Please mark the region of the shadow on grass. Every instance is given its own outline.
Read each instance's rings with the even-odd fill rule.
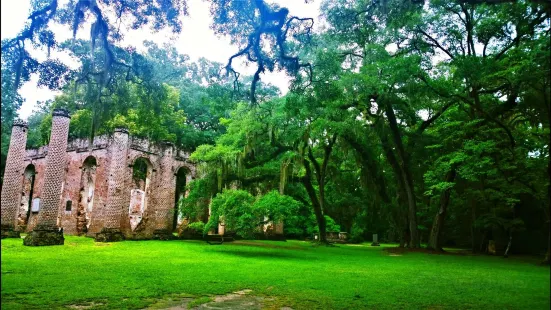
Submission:
[[[281,241],[277,241],[268,243],[264,242],[255,242],[244,240],[238,240],[240,241],[230,242],[232,243],[227,243],[228,246],[235,246],[254,247],[274,249],[297,250],[307,250],[307,248],[303,246],[295,245],[290,245],[286,243]]]
[[[270,258],[282,259],[295,260],[307,260],[311,261],[317,259],[314,257],[299,255],[297,255],[291,252],[285,251],[276,251],[278,252],[270,251],[247,251],[236,249],[223,249],[214,251],[220,254],[224,254],[246,258],[255,258],[259,259]]]

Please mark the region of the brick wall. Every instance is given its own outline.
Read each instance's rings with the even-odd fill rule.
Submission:
[[[119,206],[120,228],[127,238],[132,239],[150,238],[156,227],[156,216],[158,210],[167,215],[163,225],[171,221],[175,202],[174,191],[169,184],[175,183],[175,173],[179,168],[184,167],[191,173],[185,177],[191,180],[195,175],[195,167],[188,160],[189,154],[175,148],[168,157],[163,155],[164,146],[151,143],[147,140],[130,137],[125,157],[119,165],[123,175],[118,190],[121,196]],[[84,233],[92,237],[106,226],[106,222],[103,216],[107,208],[108,185],[112,156],[112,150],[113,136],[97,136],[91,145],[87,139],[78,139],[67,142],[66,153],[65,174],[63,182],[63,189],[57,209],[57,219],[66,234],[75,234]],[[131,192],[136,186],[132,179],[132,165],[139,158],[144,158],[151,163],[150,183],[146,192],[146,209],[144,213],[143,225],[138,233],[133,232],[130,226],[129,211]],[[23,168],[34,165],[35,171],[35,179],[32,198],[38,198],[42,199],[48,146],[37,149],[27,150],[25,157]],[[83,206],[83,188],[86,189],[86,173],[85,161],[92,156],[96,161],[92,209],[89,213]],[[20,218],[20,222],[26,224],[26,231],[35,229],[39,213],[31,212],[28,219]],[[82,220],[89,217],[89,226],[86,231],[82,232]],[[22,191],[21,196],[30,196],[30,184]],[[71,201],[71,211],[66,211],[67,201]],[[168,181],[162,176],[172,176]],[[24,184],[24,176],[21,176],[21,184]]]

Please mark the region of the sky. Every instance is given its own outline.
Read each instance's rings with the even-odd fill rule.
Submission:
[[[237,47],[231,45],[228,38],[218,38],[209,27],[211,20],[209,13],[209,3],[203,0],[188,0],[189,16],[184,18],[182,33],[176,37],[168,32],[154,33],[146,29],[125,32],[125,38],[121,45],[126,46],[135,46],[140,50],[143,40],[151,40],[160,45],[167,43],[174,45],[180,53],[189,55],[193,62],[202,56],[212,61],[226,63],[230,56],[237,52]],[[2,0],[1,5],[1,39],[13,38],[23,29],[30,11],[30,0]],[[60,92],[37,87],[38,76],[33,76],[30,81],[22,85],[19,92],[25,100],[18,112],[20,118],[26,120],[32,112],[38,101],[43,101],[54,98]],[[291,15],[303,17],[313,17],[318,23],[319,7],[322,0],[317,0],[307,4],[300,0],[267,0],[289,9]],[[289,78],[283,72],[268,73],[261,76],[262,82],[271,83],[279,87],[283,93],[287,93]],[[52,28],[58,41],[71,38],[72,34],[69,28],[65,28],[55,24]],[[78,63],[71,59],[70,55],[59,53],[52,53],[51,57],[60,59],[73,68],[78,67]],[[246,67],[241,63],[236,63],[236,69],[243,74],[250,75],[254,73],[254,67]],[[35,50],[31,54],[41,60],[46,60],[46,50]],[[78,38],[88,39],[89,30],[79,30]]]

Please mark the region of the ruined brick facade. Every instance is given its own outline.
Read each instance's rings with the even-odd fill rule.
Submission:
[[[195,175],[195,166],[188,161],[189,153],[176,149],[169,143],[153,144],[146,140],[129,136],[126,131],[116,131],[113,135],[96,136],[90,144],[88,139],[78,139],[63,143],[54,139],[65,150],[63,160],[51,160],[47,163],[49,146],[44,146],[38,149],[29,149],[20,160],[21,164],[14,164],[14,171],[19,181],[10,185],[20,192],[17,198],[12,197],[12,201],[17,200],[17,208],[4,203],[4,190],[9,184],[5,182],[2,192],[2,223],[13,224],[16,230],[30,232],[34,230],[46,228],[53,229],[63,228],[64,234],[79,234],[94,237],[105,228],[120,230],[126,239],[150,239],[156,229],[173,230],[176,201],[176,191],[177,175],[186,179],[182,184],[188,184]],[[147,162],[147,179],[143,182],[136,181],[133,177],[133,166],[138,159]],[[44,176],[51,170],[55,170],[55,177],[48,183]],[[13,220],[9,212],[4,213],[5,207],[18,209]],[[62,178],[61,185],[54,181],[58,178]],[[22,139],[13,140],[16,145]],[[11,219],[3,219],[5,213]],[[130,203],[134,197],[134,205]]]
[[[63,234],[86,235],[94,238],[98,241],[117,241],[125,239],[170,239],[178,223],[184,220],[176,217],[176,202],[186,194],[185,187],[195,177],[196,168],[189,160],[189,153],[177,149],[170,142],[156,143],[130,136],[126,129],[116,129],[112,135],[96,136],[91,143],[89,139],[68,140],[70,117],[66,110],[56,109],[52,114],[52,128],[49,145],[34,149],[25,150],[27,127],[24,122],[14,122],[2,191],[2,237],[19,237],[19,232],[29,232],[24,241],[24,245],[58,245],[64,242]],[[282,235],[284,227],[280,224],[264,226],[265,233]],[[221,222],[217,234],[224,234],[224,226]]]

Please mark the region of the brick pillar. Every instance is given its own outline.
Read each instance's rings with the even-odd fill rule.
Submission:
[[[1,238],[20,238],[19,231],[16,231],[17,214],[20,206],[22,185],[22,176],[24,169],[24,161],[28,127],[26,123],[20,120],[15,120],[13,124],[9,148],[7,157],[1,194]]]
[[[169,142],[163,142],[163,151],[160,163],[160,172],[157,177],[152,191],[156,196],[155,215],[155,230],[153,234],[153,239],[166,240],[173,239],[172,229],[174,213],[176,182],[176,177],[172,167],[173,163],[173,144]]]
[[[42,205],[39,211],[37,223],[33,231],[28,234],[24,240],[24,245],[34,246],[53,245],[60,245],[64,244],[63,232],[57,225],[58,214],[60,207],[63,183],[64,184],[67,165],[67,157],[66,153],[70,119],[68,111],[64,109],[55,109],[52,114],[52,123],[50,141],[46,158],[46,165],[44,175],[44,183],[42,193]]]
[[[101,218],[104,223],[104,227],[100,232],[96,234],[95,241],[100,242],[111,242],[125,240],[120,228],[121,219],[123,208],[127,207],[125,204],[125,199],[124,195],[130,195],[130,191],[126,191],[125,180],[127,165],[127,154],[129,143],[129,135],[127,129],[121,128],[117,128],[114,133],[112,142],[110,146],[110,164],[108,178],[107,200],[106,205],[102,213]]]

